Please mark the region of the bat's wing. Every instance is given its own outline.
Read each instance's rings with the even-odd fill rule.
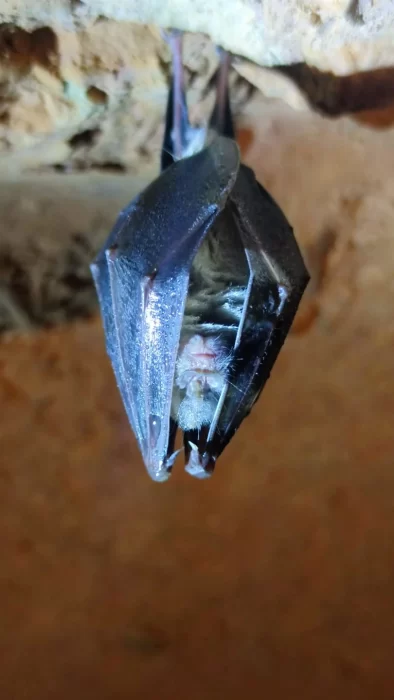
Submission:
[[[291,227],[278,205],[257,181],[252,170],[242,165],[228,204],[233,208],[250,273],[240,330],[237,337],[230,369],[229,383],[210,430],[198,435],[191,435],[186,438],[198,447],[198,451],[185,444],[189,471],[197,476],[203,476],[211,472],[215,462],[255,403],[267,380],[292,323],[309,277]]]
[[[170,415],[174,375],[190,269],[195,254],[215,218],[224,206],[236,180],[239,168],[239,149],[232,140],[218,136],[210,146],[194,156],[179,161],[169,167],[121,213],[108,240],[91,266],[101,307],[107,347],[130,423],[137,438],[148,471],[152,478],[159,481],[166,479],[173,462],[168,451],[172,441]]]

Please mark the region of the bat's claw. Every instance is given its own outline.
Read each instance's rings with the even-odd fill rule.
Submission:
[[[204,479],[210,477],[213,472],[215,464],[214,458],[206,452],[203,454],[199,453],[197,446],[193,443],[189,441],[189,445],[191,449],[188,462],[186,465],[185,469],[190,475],[200,479]]]
[[[162,38],[166,43],[171,44],[172,40],[183,36],[183,31],[175,28],[165,28],[167,29],[162,29],[160,30],[160,34]]]
[[[142,450],[146,467],[152,479],[157,482],[166,482],[171,475],[173,466],[179,454],[183,451],[183,447],[173,451],[175,432],[170,437],[169,441],[167,444],[167,454],[163,457],[162,449],[157,449],[157,443],[154,445],[153,434],[151,436],[151,440],[147,443],[151,446],[147,450],[147,444],[144,440]]]
[[[228,51],[222,47],[218,45],[215,45],[215,50],[216,54],[220,60],[230,55]]]
[[[171,475],[171,469],[167,470],[164,464],[160,469],[151,469],[148,464],[147,467],[148,473],[152,480],[158,483],[163,483],[167,481]]]

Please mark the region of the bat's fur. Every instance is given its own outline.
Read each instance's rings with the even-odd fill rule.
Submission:
[[[230,216],[224,211],[219,217],[201,246],[194,260],[190,276],[189,287],[182,329],[182,334],[189,334],[193,332],[199,332],[211,334],[223,330],[236,331],[242,311],[249,274],[246,258],[237,232],[232,230],[234,225]]]
[[[193,263],[182,328],[174,387],[172,406],[172,415],[182,430],[194,430],[211,423],[221,391],[227,380],[228,368],[244,302],[249,271],[244,253],[237,238],[231,235],[231,220],[226,221],[225,215],[221,215],[200,248]],[[198,337],[202,343],[206,342],[211,349],[214,357],[208,371],[203,362],[199,368],[192,348]],[[182,378],[188,376],[196,377],[199,373],[204,390],[198,393],[189,390]],[[233,238],[233,245],[228,245],[229,238]]]

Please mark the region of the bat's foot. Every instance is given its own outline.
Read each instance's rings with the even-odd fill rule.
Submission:
[[[177,29],[169,29],[161,32],[163,38],[170,47],[172,56],[172,81],[168,98],[164,136],[161,159],[161,169],[164,170],[175,162],[200,150],[204,145],[206,138],[206,130],[193,128],[190,124],[188,114],[184,83],[184,75],[182,57],[182,38],[183,32]],[[228,52],[221,48],[217,47],[220,60],[219,67],[217,72],[215,105],[209,123],[209,130],[217,134],[235,140],[235,132],[230,103],[228,77],[232,58]]]
[[[162,29],[160,30],[160,34],[164,41],[170,45],[173,41],[175,39],[181,38],[183,35],[183,31],[178,29],[173,28],[169,28],[167,29]]]
[[[164,170],[175,162],[186,155],[194,131],[189,122],[187,105],[184,86],[184,76],[182,60],[182,32],[175,29],[162,32],[162,36],[171,48],[172,60],[172,82],[169,93],[167,107],[164,138],[163,143],[161,159],[161,169]]]
[[[214,471],[215,461],[208,453],[201,454],[195,444],[189,441],[190,452],[188,461],[184,469],[192,476],[199,479],[204,479],[210,477]]]
[[[229,71],[231,64],[232,57],[227,51],[219,47],[216,47],[220,61],[217,73],[216,92],[216,99],[214,109],[210,121],[210,128],[219,134],[235,140],[235,131],[230,104],[229,91]]]

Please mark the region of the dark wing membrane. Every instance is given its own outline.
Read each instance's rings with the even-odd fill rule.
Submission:
[[[239,165],[239,152],[235,142],[218,136],[210,146],[194,156],[177,162],[168,168],[122,212],[108,240],[92,265],[101,308],[108,352],[129,419],[136,436],[149,473],[155,480],[163,480],[168,476],[166,463],[170,436],[170,413],[174,374],[191,264],[198,248],[215,218],[224,205],[237,176]]]
[[[292,323],[309,278],[305,265],[291,227],[283,213],[274,200],[256,180],[253,171],[242,165],[236,184],[231,195],[231,203],[234,207],[240,234],[250,266],[250,289],[242,335],[231,364],[229,388],[215,433],[205,449],[216,459],[224,449],[259,396],[268,378]]]

